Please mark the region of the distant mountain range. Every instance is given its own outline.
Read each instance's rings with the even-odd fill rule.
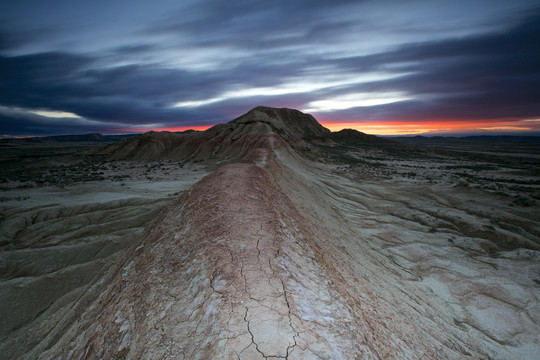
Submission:
[[[125,139],[142,135],[138,133],[128,134],[108,135],[104,135],[100,133],[88,133],[90,134],[70,135],[62,135],[39,137],[12,138],[0,139],[0,144],[41,144],[59,142],[81,142],[104,143],[110,143]],[[186,134],[196,132],[196,130],[189,129],[182,132],[174,132],[180,134]]]
[[[105,143],[118,141],[127,138],[136,136],[140,134],[111,135],[104,135],[100,133],[89,133],[91,134],[71,135],[64,135],[41,137],[17,138],[0,139],[0,144],[31,144],[33,143],[37,144],[59,142],[101,142]]]
[[[481,135],[459,136],[425,136],[421,135],[411,136],[384,136],[387,138],[397,140],[404,142],[410,142],[415,143],[425,141],[434,141],[432,140],[441,141],[471,140],[488,141],[500,140],[505,141],[511,140],[513,141],[517,140],[522,141],[538,141],[540,135],[533,134],[529,135]]]

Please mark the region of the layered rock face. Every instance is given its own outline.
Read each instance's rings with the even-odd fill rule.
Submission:
[[[306,144],[304,140],[314,137],[321,137],[331,132],[318,123],[312,116],[293,109],[278,109],[259,106],[229,123],[217,125],[203,132],[178,133],[162,132],[149,132],[141,136],[120,141],[104,148],[98,153],[111,159],[118,160],[149,160],[164,159],[207,161],[239,160],[257,148],[269,148],[264,139],[270,135],[294,148],[303,148]]]

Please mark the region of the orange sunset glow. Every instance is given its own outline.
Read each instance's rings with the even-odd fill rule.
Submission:
[[[368,122],[336,121],[338,122],[326,121],[320,121],[323,126],[334,132],[344,129],[353,129],[368,134],[389,136],[427,134],[432,135],[481,133],[500,132],[517,132],[540,131],[540,119],[529,119],[514,121],[495,121],[485,120],[481,121],[475,120],[448,120],[419,121],[390,121]],[[206,126],[190,126],[160,127],[152,129],[145,129],[137,128],[123,129],[122,133],[143,133],[149,131],[159,131],[182,132],[188,130],[204,131],[211,127],[211,125]]]
[[[368,134],[381,135],[404,135],[427,134],[463,133],[488,132],[502,131],[509,132],[523,132],[540,129],[540,120],[502,121],[470,121],[434,120],[432,121],[412,122],[394,121],[364,122],[329,122],[325,121],[321,122],[323,126],[334,132],[344,129],[354,129]]]
[[[164,131],[177,132],[181,132],[189,130],[203,131],[206,130],[212,126],[181,126],[179,127],[166,127],[162,128],[154,129],[154,131]]]
[[[182,132],[189,130],[204,131],[212,126],[175,126],[171,127],[141,128],[127,128],[121,129],[121,133],[125,134],[138,133],[144,133],[150,131],[157,131]]]

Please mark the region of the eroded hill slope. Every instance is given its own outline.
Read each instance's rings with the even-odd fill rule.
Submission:
[[[495,198],[478,190],[434,184],[407,184],[353,179],[340,174],[338,165],[308,159],[303,153],[305,137],[326,133],[312,123],[310,117],[297,117],[298,124],[279,131],[280,124],[287,124],[279,110],[260,111],[207,132],[221,147],[205,144],[197,152],[232,162],[201,180],[162,211],[157,218],[110,263],[100,268],[93,282],[81,287],[76,297],[64,299],[63,305],[69,309],[67,320],[52,318],[49,323],[27,324],[24,333],[41,334],[25,344],[22,329],[5,343],[0,356],[30,359],[40,358],[251,359],[276,358],[299,359],[484,359],[533,358],[539,349],[538,275],[540,271],[538,245],[539,224],[533,213],[498,203],[498,213],[490,213]],[[300,131],[304,123],[311,133]],[[167,156],[179,150],[173,146]]]

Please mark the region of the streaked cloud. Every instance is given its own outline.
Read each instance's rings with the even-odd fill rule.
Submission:
[[[237,98],[266,97],[279,96],[303,93],[308,94],[312,92],[324,90],[329,91],[335,88],[391,79],[405,75],[400,73],[395,74],[389,73],[368,73],[361,74],[352,74],[347,77],[325,74],[317,76],[312,75],[308,75],[302,78],[292,78],[286,83],[270,87],[262,87],[246,88],[240,87],[229,90],[216,97],[212,98],[197,100],[184,101],[173,104],[173,107],[198,107],[214,103]],[[378,95],[379,100],[384,97],[397,96],[398,93],[387,93]],[[375,101],[375,95],[364,94],[364,101],[370,98]],[[338,100],[334,102],[345,101],[352,95],[345,95]],[[355,94],[358,99],[363,94]],[[344,109],[344,107],[333,109]],[[330,100],[320,100],[323,101],[332,101]],[[401,99],[410,99],[403,97]]]
[[[34,110],[1,113],[0,133],[18,135],[58,132],[120,132],[131,129],[203,127],[230,120],[257,105],[292,107],[308,111],[325,123],[372,123],[371,131],[383,131],[387,125],[398,126],[404,131],[437,129],[420,125],[431,121],[442,131],[458,121],[481,123],[495,131],[514,126],[527,130],[520,121],[540,117],[540,33],[540,9],[534,0],[494,0],[438,2],[419,0],[406,2],[394,0],[338,1],[311,0],[262,2],[256,1],[219,2],[200,0],[157,0],[153,3],[134,1],[129,4],[100,0],[83,5],[77,2],[29,0],[24,6],[17,2],[4,3],[0,28],[0,107]]]
[[[41,116],[53,118],[79,118],[81,117],[73,113],[61,111],[57,111],[39,110],[31,110],[30,112]]]
[[[359,107],[367,107],[387,104],[409,100],[413,99],[402,92],[375,92],[371,93],[359,93],[343,95],[337,97],[320,100],[312,101],[307,104],[308,108],[304,109],[305,112],[320,112],[337,110],[341,110]]]

